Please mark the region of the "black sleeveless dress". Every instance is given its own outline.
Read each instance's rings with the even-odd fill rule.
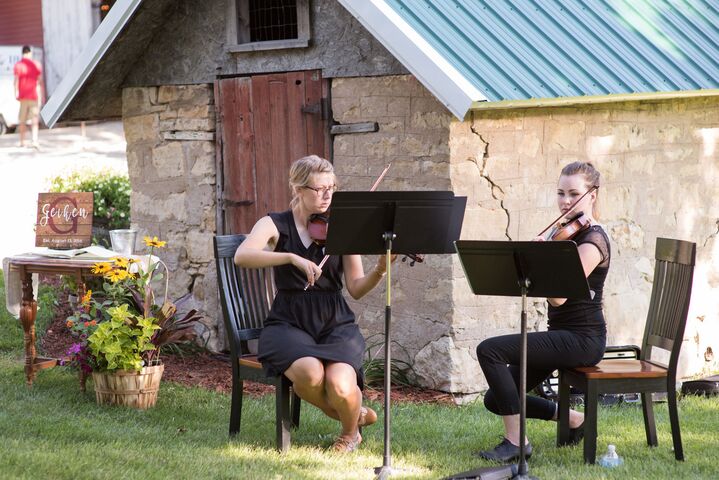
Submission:
[[[355,321],[355,316],[342,295],[343,266],[341,256],[331,256],[322,268],[323,272],[313,287],[304,292],[307,277],[298,269],[290,264],[273,267],[273,272],[277,293],[259,339],[258,359],[267,375],[279,375],[288,369],[294,361],[302,357],[313,357],[326,361],[347,363],[355,369],[359,387],[363,386],[362,361],[365,349],[365,341]],[[308,249],[303,244],[295,225],[292,210],[269,214],[279,232],[279,238],[274,251],[293,253],[319,264],[324,256],[324,248],[313,243]]]
[[[574,240],[578,246],[585,243],[591,243],[599,250],[602,259],[587,278],[590,289],[595,295],[589,300],[568,299],[565,303],[557,307],[548,304],[548,331],[561,329],[570,330],[588,336],[598,337],[606,337],[606,325],[602,305],[604,284],[609,270],[611,254],[609,238],[601,226],[593,224],[589,229],[577,235]]]

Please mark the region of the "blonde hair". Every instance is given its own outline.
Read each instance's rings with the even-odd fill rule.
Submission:
[[[592,217],[597,220],[599,219],[599,200],[600,172],[589,162],[584,162],[576,161],[565,166],[561,171],[560,177],[561,176],[582,175],[585,181],[586,188],[589,189],[593,187],[598,187],[595,191],[596,197],[592,210]]]
[[[291,208],[295,207],[299,201],[297,191],[298,189],[309,185],[311,175],[315,174],[328,173],[332,174],[333,181],[336,185],[337,180],[334,171],[333,165],[327,160],[316,155],[309,155],[294,161],[290,167],[289,176],[289,185],[292,196],[290,204]]]

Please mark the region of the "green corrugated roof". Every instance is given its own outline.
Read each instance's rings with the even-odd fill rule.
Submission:
[[[427,0],[339,0],[377,36],[383,35],[378,25],[385,21],[404,25],[404,31],[414,33],[484,96],[472,101],[511,102],[543,99],[711,90],[719,89],[719,1],[714,0]],[[393,47],[397,42],[396,37],[379,39],[399,57],[412,58]],[[426,66],[421,61],[407,67],[416,74]],[[374,5],[376,12],[360,6],[361,2]],[[431,89],[437,94],[442,82]]]

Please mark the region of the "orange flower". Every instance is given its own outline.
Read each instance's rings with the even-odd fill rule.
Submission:
[[[74,326],[74,322],[71,320],[67,320],[66,325],[67,328],[72,328]]]
[[[97,324],[96,320],[92,320],[91,322],[90,320],[90,326],[95,326]]]
[[[87,327],[89,327],[90,326],[90,322],[86,321],[85,323],[84,321],[84,326]]]
[[[87,307],[89,306],[92,295],[92,290],[88,290],[83,296],[81,300],[81,306],[83,307]]]

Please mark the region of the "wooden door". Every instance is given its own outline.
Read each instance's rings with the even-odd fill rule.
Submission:
[[[270,212],[287,210],[291,198],[288,183],[289,166],[296,159],[313,153],[329,159],[328,96],[328,83],[321,78],[321,71],[304,71],[222,79],[215,81],[215,98],[218,112],[217,149],[219,157],[218,182],[218,233],[247,233],[258,219]]]

